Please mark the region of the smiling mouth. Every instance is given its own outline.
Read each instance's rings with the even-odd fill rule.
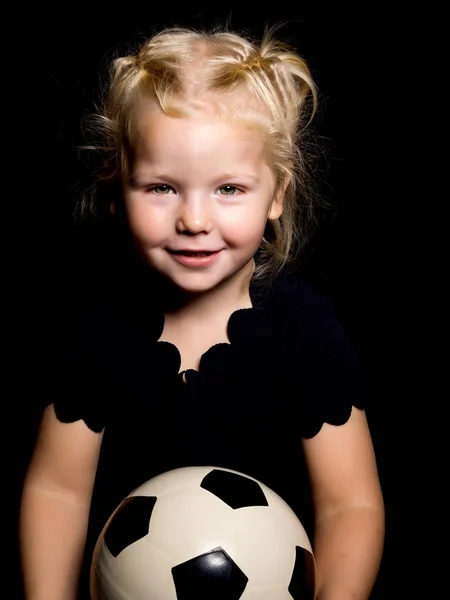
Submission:
[[[197,252],[185,250],[181,250],[177,251],[169,250],[170,253],[176,255],[199,257],[209,256],[213,254],[215,254],[219,251],[207,251]]]

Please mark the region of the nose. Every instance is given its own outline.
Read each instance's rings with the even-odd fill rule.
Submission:
[[[211,208],[207,200],[199,197],[191,197],[187,198],[183,198],[179,206],[176,224],[177,233],[191,235],[196,235],[202,233],[209,233],[211,230],[211,215],[210,210]]]

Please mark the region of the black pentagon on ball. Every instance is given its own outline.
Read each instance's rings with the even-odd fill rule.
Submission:
[[[314,600],[315,576],[315,566],[313,556],[309,551],[296,545],[296,557],[293,572],[288,590],[294,600]]]
[[[253,506],[268,506],[268,502],[262,489],[256,481],[239,474],[218,469],[214,469],[204,477],[201,483],[202,488],[212,493],[229,506],[234,509]]]
[[[240,600],[248,582],[248,578],[225,551],[221,548],[217,547],[208,552],[191,559],[172,568],[172,575],[176,590],[176,600]]]
[[[104,543],[112,555],[116,557],[126,548],[148,534],[150,520],[157,498],[153,497],[132,496],[124,500],[113,517],[104,535]]]

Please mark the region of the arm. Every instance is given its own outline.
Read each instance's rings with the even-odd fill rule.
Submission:
[[[84,549],[90,506],[102,436],[90,430],[82,420],[68,424],[58,421],[52,404],[44,412],[34,452],[24,483],[20,511],[19,536],[26,600],[76,600],[78,581]]]
[[[364,411],[353,408],[351,417],[345,425],[333,426],[325,423],[317,436],[303,441],[311,481],[315,511],[314,551],[316,562],[316,600],[368,600],[380,566],[384,540],[384,505],[371,438]]]

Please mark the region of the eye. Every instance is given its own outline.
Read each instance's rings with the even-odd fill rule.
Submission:
[[[145,190],[148,192],[154,193],[158,195],[165,195],[169,194],[173,190],[169,185],[165,184],[158,184],[156,185],[150,186]]]
[[[228,196],[232,196],[236,194],[236,193],[240,191],[236,186],[230,185],[225,185],[219,188],[221,195]]]

